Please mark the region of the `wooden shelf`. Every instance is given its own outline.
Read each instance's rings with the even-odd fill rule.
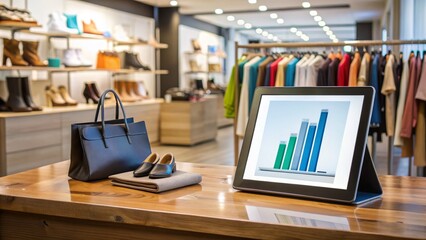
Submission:
[[[40,27],[42,26],[36,23],[21,22],[7,21],[0,21],[0,29],[14,30],[19,29],[28,29],[32,27]]]
[[[185,72],[185,74],[223,74],[223,72],[211,71],[187,71],[189,72]]]
[[[209,56],[207,57],[213,56],[221,58],[225,58],[227,57],[217,53],[212,53],[196,52],[184,52],[184,54],[189,55],[200,55]]]
[[[45,71],[54,73],[57,72],[80,72],[101,71],[105,71],[115,73],[129,74],[134,73],[139,73],[154,74],[159,75],[168,74],[168,70],[155,70],[147,71],[143,70],[123,69],[114,70],[110,69],[100,69],[88,67],[66,67],[68,68],[63,67],[59,68],[49,67],[41,67],[27,66],[29,67],[23,66],[0,66],[0,71],[18,70],[19,71]]]

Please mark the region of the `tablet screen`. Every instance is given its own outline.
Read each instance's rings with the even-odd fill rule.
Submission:
[[[248,180],[281,183],[339,189],[343,190],[347,189],[364,99],[364,95],[262,95],[260,101],[257,117],[254,128],[243,179]]]

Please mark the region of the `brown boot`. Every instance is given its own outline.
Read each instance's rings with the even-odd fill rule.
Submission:
[[[33,66],[38,66],[43,67],[48,66],[42,62],[39,57],[37,53],[39,42],[35,41],[22,41],[23,45],[23,56],[22,54],[23,59]]]
[[[134,87],[133,87],[135,82],[133,81],[127,81],[125,82],[126,88],[126,90],[132,100],[133,98],[135,102],[136,101],[142,100],[142,98],[138,96],[136,92],[134,91]]]
[[[14,66],[28,66],[28,63],[24,60],[22,58],[19,47],[19,41],[18,41],[14,39],[3,39],[4,48],[3,53],[3,66],[7,66],[6,65],[7,58],[9,58]]]
[[[126,86],[126,82],[128,81],[119,80],[121,81],[117,81],[118,92],[119,92],[121,100],[124,102],[132,102],[136,101],[136,99],[130,96],[127,91]]]

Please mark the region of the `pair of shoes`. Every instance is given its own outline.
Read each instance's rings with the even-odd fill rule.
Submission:
[[[26,66],[30,65],[35,66],[46,67],[47,65],[42,62],[37,54],[39,42],[27,41],[22,41],[23,47],[23,51],[22,56],[19,47],[20,42],[15,39],[3,39],[4,50],[3,51],[3,66],[6,66],[7,60],[9,58],[13,66]]]
[[[66,87],[62,85],[57,88],[55,86],[51,85],[47,86],[45,90],[46,96],[47,105],[52,107],[63,106],[75,106],[79,103],[77,101],[71,98],[68,92]]]
[[[7,87],[9,94],[8,99],[6,103],[7,108],[14,112],[23,112],[36,111],[40,111],[43,109],[38,106],[33,102],[30,91],[30,85],[28,77],[6,77]]]
[[[49,19],[47,25],[48,31],[51,32],[58,33],[75,34],[79,34],[80,32],[78,25],[75,29],[75,27],[68,27],[68,18],[62,14],[58,12],[54,12],[49,14]],[[71,24],[72,26],[71,21],[73,21],[74,20],[70,20],[70,26]],[[75,25],[76,25],[78,24],[76,22]]]
[[[103,32],[99,31],[96,26],[95,22],[91,19],[90,22],[82,21],[83,29],[83,33],[93,34],[98,35],[103,35]]]
[[[119,54],[121,66],[122,69],[141,69],[146,71],[150,71],[151,70],[150,67],[147,66],[143,64],[139,61],[138,55],[139,54],[130,52],[124,51],[126,52],[120,52]]]
[[[65,67],[91,67],[92,65],[91,63],[82,56],[82,50],[80,49],[65,49],[63,53],[63,60],[62,60]]]
[[[93,103],[96,104],[99,102],[101,96],[96,85],[97,84],[93,82],[91,83],[85,83],[85,87],[83,91],[83,96],[85,97],[87,105],[88,104],[90,99]],[[110,97],[106,97],[106,99],[110,99]]]
[[[25,22],[30,23],[37,24],[37,22],[31,15],[28,10],[13,8],[9,8],[2,4],[0,4],[0,22],[6,23],[7,22]]]
[[[145,86],[143,82],[139,82],[122,80],[116,80],[114,83],[114,88],[122,101],[125,102],[133,102],[148,99],[148,93]]]
[[[133,173],[134,177],[141,177],[148,176],[154,179],[170,177],[176,170],[176,163],[173,154],[169,153],[163,155],[160,160],[159,154],[155,153],[151,153],[143,162]]]

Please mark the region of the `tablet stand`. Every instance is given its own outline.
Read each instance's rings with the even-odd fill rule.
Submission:
[[[356,197],[353,203],[358,204],[366,202],[375,199],[379,198],[382,194],[382,190],[375,168],[369,152],[367,146],[364,154],[364,158],[362,166],[361,173],[358,183],[358,188],[356,193]]]

